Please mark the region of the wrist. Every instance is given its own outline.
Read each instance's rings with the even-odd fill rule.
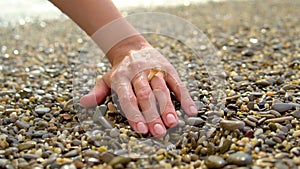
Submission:
[[[136,36],[132,36],[121,41],[115,45],[108,51],[106,55],[112,65],[113,66],[118,65],[126,56],[130,56],[131,53],[142,49],[152,47],[145,38],[141,35],[134,35]]]

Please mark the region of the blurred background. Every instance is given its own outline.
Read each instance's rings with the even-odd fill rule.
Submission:
[[[12,21],[20,19],[36,17],[44,19],[51,19],[61,17],[62,13],[47,0],[10,0],[8,1],[4,0],[0,0],[1,11],[0,14],[0,21]],[[116,5],[119,9],[124,9],[134,7],[145,7],[149,8],[157,6],[168,6],[181,5],[188,6],[193,3],[205,3],[211,1],[222,1],[220,0],[149,0],[113,0]]]

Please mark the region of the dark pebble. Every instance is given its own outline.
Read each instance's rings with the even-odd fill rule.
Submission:
[[[279,112],[279,113],[283,113],[293,108],[293,105],[292,105],[288,103],[274,103],[272,107],[272,109],[273,109]]]
[[[226,158],[228,159],[226,159],[229,164],[233,164],[237,165],[242,166],[246,165],[251,164],[252,160],[252,158],[249,154],[242,152],[237,152],[232,154],[231,154]]]
[[[29,161],[30,160],[39,158],[39,156],[34,154],[25,154],[24,153],[23,158]]]

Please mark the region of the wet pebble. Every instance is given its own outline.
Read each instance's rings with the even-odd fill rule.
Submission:
[[[241,121],[229,120],[223,120],[220,122],[220,126],[225,129],[228,130],[233,131],[237,129],[241,129],[240,130],[244,128],[245,126],[245,122]]]
[[[294,117],[299,119],[300,117],[300,110],[296,110],[294,111],[290,114]]]
[[[120,134],[120,130],[116,128],[114,128],[110,130],[110,136],[114,138],[118,137]]]
[[[31,141],[27,141],[29,142],[22,143],[18,145],[18,148],[20,151],[32,148],[36,146],[36,142]]]
[[[17,120],[15,123],[15,125],[19,128],[23,129],[27,129],[31,126],[29,124],[23,121]]]
[[[78,150],[72,150],[70,151],[65,154],[64,153],[64,157],[70,158],[68,157],[74,157],[78,155],[79,154]]]
[[[187,124],[189,125],[196,126],[200,125],[204,123],[204,120],[198,117],[189,117],[187,120]]]
[[[233,164],[241,166],[247,165],[252,163],[252,158],[249,154],[242,152],[238,152],[231,154],[227,157],[226,161],[230,164]]]
[[[39,158],[39,156],[34,154],[27,154],[29,153],[25,154],[24,153],[23,158],[29,161],[30,160]]]
[[[50,108],[46,107],[36,107],[35,110],[36,113],[40,115],[44,115],[46,113],[50,112]]]
[[[293,105],[292,105],[288,103],[274,103],[272,107],[272,109],[273,109],[281,113],[283,113],[293,108]]]
[[[206,166],[210,169],[214,169],[221,168],[225,166],[227,162],[222,158],[218,156],[212,155],[210,155],[210,156],[206,158],[205,163]]]

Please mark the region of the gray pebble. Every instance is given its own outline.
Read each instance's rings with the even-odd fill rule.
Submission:
[[[27,153],[23,155],[23,158],[29,161],[30,160],[39,158],[39,156],[35,154],[29,154]]]
[[[279,113],[283,113],[293,108],[293,105],[292,105],[288,103],[274,103],[272,107],[272,109],[273,109],[279,112]]]
[[[118,137],[120,134],[120,133],[119,129],[115,128],[114,128],[110,130],[110,136],[114,138]]]
[[[116,156],[113,154],[109,152],[105,152],[101,154],[100,159],[105,162],[108,163],[111,161],[112,161],[112,158],[113,160]]]
[[[194,125],[195,126],[200,125],[204,123],[204,120],[198,117],[189,117],[187,120],[187,124],[190,125]]]
[[[178,120],[178,126],[182,128],[183,127],[185,126],[185,122],[182,120]]]
[[[299,119],[300,117],[300,110],[296,110],[294,111],[290,114],[294,117]]]
[[[64,153],[64,157],[69,157],[67,158],[71,157],[74,157],[78,155],[79,154],[78,150],[72,150],[70,151],[65,154]]]
[[[242,152],[237,152],[232,154],[231,154],[226,158],[228,159],[226,159],[228,163],[237,165],[241,166],[251,164],[252,160],[252,158],[249,154]]]
[[[29,124],[23,121],[17,120],[15,123],[16,126],[21,129],[27,129],[31,126]]]
[[[36,109],[35,107],[35,112],[40,115],[44,115],[46,113],[50,112],[50,108],[46,107],[37,107]]]
[[[218,156],[213,155],[209,156],[205,161],[205,165],[210,169],[213,168],[217,169],[215,168],[221,168],[226,165],[226,161],[222,158]]]
[[[265,142],[267,145],[272,146],[276,145],[276,141],[275,143],[274,141],[270,139],[266,139]]]
[[[241,121],[229,120],[223,120],[220,122],[220,126],[225,129],[228,130],[233,131],[237,129],[243,129],[245,126],[245,122]]]

